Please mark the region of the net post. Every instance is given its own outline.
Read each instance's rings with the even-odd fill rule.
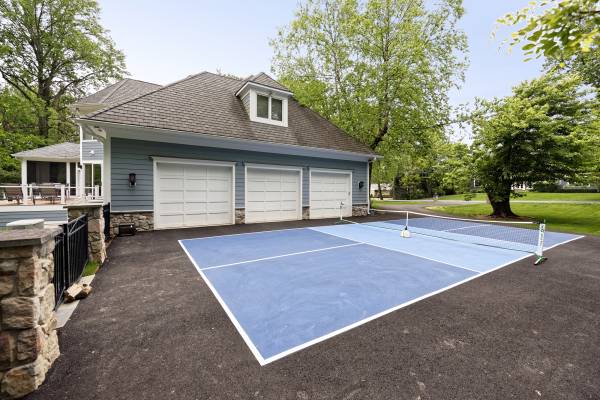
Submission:
[[[405,225],[405,229],[408,229],[408,211],[406,211]]]
[[[535,265],[539,265],[547,259],[543,256],[544,243],[545,227],[545,220],[540,223],[538,233],[538,242],[537,249],[535,253],[536,257]]]

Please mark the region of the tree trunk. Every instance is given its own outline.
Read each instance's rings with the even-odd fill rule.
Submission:
[[[493,210],[491,215],[491,217],[500,218],[516,217],[516,215],[512,212],[510,204],[510,196],[506,196],[505,198],[499,199],[492,197],[488,195],[489,200]]]
[[[378,189],[379,195],[379,199],[381,200],[385,199],[383,197],[381,186],[381,184],[379,181],[378,183]]]

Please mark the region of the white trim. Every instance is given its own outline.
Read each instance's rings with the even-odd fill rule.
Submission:
[[[219,166],[231,168],[231,186],[231,225],[235,224],[235,170],[236,162],[231,162],[204,160],[188,159],[150,156],[153,164],[153,210],[154,230],[168,229],[175,228],[175,229],[192,227],[194,226],[185,226],[164,228],[160,227],[160,217],[157,211],[157,194],[158,190],[157,173],[157,163],[194,165],[215,166]],[[224,224],[212,224],[210,225],[197,225],[200,226],[220,226]]]
[[[270,86],[265,85],[250,81],[247,81],[235,94],[236,97],[246,89],[252,87],[258,88],[264,90],[271,91],[290,96],[294,95],[293,94],[293,93],[289,91],[275,88]]]
[[[260,353],[250,338],[220,295],[199,266],[182,243],[182,240],[177,241],[192,263],[223,309],[246,344],[261,366],[266,364],[265,360]]]
[[[248,207],[247,208],[248,200],[248,168],[253,169],[259,169],[282,170],[299,172],[299,206],[298,215],[296,220],[302,220],[303,208],[303,167],[292,166],[288,166],[269,164],[262,164],[244,163],[244,197],[245,223],[247,223],[246,215]],[[282,221],[270,221],[273,222],[284,222]]]
[[[525,258],[530,257],[530,255],[527,255],[504,264],[488,271],[476,274],[463,280],[442,288],[419,297],[385,310],[337,330],[307,342],[265,359],[261,357],[260,359],[257,358],[261,366],[263,366],[291,354],[331,338],[355,328],[359,326],[410,305],[443,292],[492,272],[509,265],[520,261]]]
[[[256,262],[269,260],[310,253],[325,251],[342,248],[356,246],[361,245],[365,245],[365,243],[359,242],[354,243],[323,248],[303,251],[274,256],[267,257],[251,260],[225,264],[203,268],[202,270],[207,270],[218,269],[226,267],[236,266]]]
[[[162,163],[181,164],[205,165],[210,166],[235,166],[236,162],[224,161],[220,161],[197,159],[178,158],[172,157],[150,156],[150,158],[154,161]]]
[[[344,174],[348,174],[350,177],[349,187],[350,191],[350,216],[352,216],[352,209],[354,205],[353,198],[353,171],[351,170],[332,169],[314,168],[310,167],[309,170],[309,210],[312,210],[312,197],[311,193],[312,189],[312,173],[315,172]],[[312,218],[311,216],[312,212],[309,211],[309,219],[324,219],[322,218]]]
[[[111,194],[112,192],[112,168],[111,164],[112,160],[111,147],[111,136],[107,133],[106,139],[103,144],[103,163],[102,167],[103,175],[102,177],[103,193],[102,192],[104,203],[110,203],[112,208]]]
[[[367,183],[366,187],[367,205],[367,215],[370,215],[371,208],[370,197],[370,176],[369,172],[371,167],[371,161],[367,161],[366,172],[366,179]]]
[[[72,162],[78,162],[80,161],[78,157],[70,157],[72,158],[67,157],[63,158],[49,157],[33,157],[24,156],[20,157],[14,157],[17,159],[23,161],[28,161],[49,162],[55,162],[59,163]]]
[[[273,94],[255,90],[249,90],[250,97],[249,100],[249,116],[251,121],[279,126],[288,127],[288,99],[285,97],[274,95]],[[257,114],[257,96],[259,95],[268,98],[268,104],[267,117],[259,117]],[[272,108],[271,110],[272,99],[276,99],[282,101],[282,120],[280,121],[271,118]]]
[[[362,153],[331,149],[278,143],[220,136],[201,133],[195,133],[158,128],[147,127],[90,120],[75,118],[75,122],[93,126],[115,127],[121,131],[110,132],[112,137],[134,139],[138,140],[211,147],[269,153],[276,153],[311,157],[330,158],[353,161],[363,161],[382,157],[374,154]]]

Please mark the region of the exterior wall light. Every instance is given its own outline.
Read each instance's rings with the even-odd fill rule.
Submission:
[[[363,181],[359,181],[358,184],[359,189],[362,189],[364,187],[364,183]]]
[[[136,186],[136,174],[134,173],[129,173],[128,180],[130,188]]]

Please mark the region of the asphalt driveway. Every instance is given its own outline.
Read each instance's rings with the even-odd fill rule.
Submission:
[[[27,399],[409,399],[600,399],[600,238],[587,237],[548,251],[549,260],[538,268],[527,259],[414,304],[262,367],[258,363],[178,243],[180,239],[301,226],[326,225],[332,221],[299,221],[289,223],[248,225],[151,232],[115,239],[109,250],[109,259],[93,281],[94,293],[79,305],[72,318],[59,333],[62,354],[51,370],[44,385]]]

